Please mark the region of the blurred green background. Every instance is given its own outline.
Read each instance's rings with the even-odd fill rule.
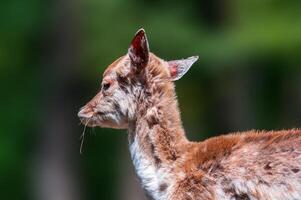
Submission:
[[[184,77],[176,83],[177,92],[184,125],[189,139],[200,140],[215,135],[253,129],[285,129],[301,127],[301,0],[194,0],[188,1],[166,0],[81,0],[54,0],[50,1],[32,0],[0,0],[0,86],[1,90],[0,181],[1,199],[19,200],[23,199],[34,200],[119,199],[128,200],[145,199],[135,177],[127,147],[127,136],[124,131],[97,128],[88,129],[83,149],[83,154],[79,154],[79,137],[83,129],[76,116],[77,112],[98,90],[103,72],[106,66],[125,53],[134,34],[140,27],[144,27],[148,36],[151,51],[166,60],[199,55],[200,59]]]

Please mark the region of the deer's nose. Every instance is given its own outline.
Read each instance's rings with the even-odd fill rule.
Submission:
[[[94,113],[92,108],[88,106],[88,108],[86,105],[85,107],[81,109],[78,113],[78,117],[81,119],[85,119],[90,118],[93,116],[93,112]]]

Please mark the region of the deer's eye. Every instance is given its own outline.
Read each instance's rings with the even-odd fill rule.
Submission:
[[[102,90],[105,91],[109,89],[110,85],[110,83],[104,83],[102,86]]]

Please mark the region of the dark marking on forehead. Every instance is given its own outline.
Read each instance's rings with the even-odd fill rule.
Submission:
[[[235,194],[233,197],[235,198],[233,199],[240,200],[250,200],[250,197],[247,195],[249,194],[243,193],[239,194]]]
[[[265,170],[271,170],[272,169],[270,161],[269,163],[267,163],[264,167]]]
[[[159,189],[160,192],[164,192],[167,188],[169,186],[165,183],[161,183],[163,184],[160,184]]]
[[[297,173],[301,170],[297,168],[292,168],[294,169],[290,169],[295,173]]]
[[[112,71],[119,63],[124,57],[123,55],[122,57],[121,57],[116,60],[110,65],[108,66],[103,75],[103,77],[104,77],[112,72]]]

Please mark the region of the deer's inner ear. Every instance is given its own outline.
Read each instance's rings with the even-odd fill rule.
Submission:
[[[148,62],[149,58],[149,47],[146,35],[144,29],[140,29],[136,34],[133,39],[131,43],[130,47],[128,51],[128,54],[131,60],[132,65],[133,65],[138,68],[142,68],[146,66]]]
[[[180,79],[183,75],[187,73],[187,72],[193,64],[195,62],[198,60],[198,56],[193,56],[186,59],[178,60],[168,61],[168,65],[171,77],[173,81]]]

